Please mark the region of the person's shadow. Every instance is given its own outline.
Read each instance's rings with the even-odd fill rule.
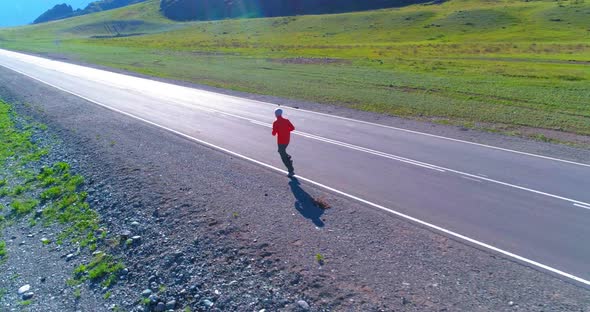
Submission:
[[[295,177],[292,177],[289,185],[293,194],[295,198],[295,207],[298,212],[303,216],[311,220],[315,225],[319,227],[323,227],[324,223],[321,219],[322,214],[324,213],[323,209],[319,208],[315,203],[314,199],[306,191],[301,188],[300,183]]]

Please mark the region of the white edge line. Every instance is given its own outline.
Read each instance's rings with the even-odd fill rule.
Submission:
[[[344,120],[376,126],[382,127],[399,131],[427,136],[451,141],[483,147],[534,157],[555,161],[577,165],[586,167],[590,167],[590,164],[577,162],[548,156],[525,152],[479,143],[458,139],[412,130],[371,122],[350,118],[324,113],[304,109],[296,108],[287,105],[275,104],[268,102],[217,92],[196,88],[188,87],[177,84],[159,81],[147,78],[138,77],[103,69],[92,68],[92,69],[111,73],[119,75],[126,76],[168,84],[192,90],[199,90],[199,91],[216,95],[222,95],[236,99],[243,100],[273,106],[283,106],[296,111],[300,111]],[[0,49],[8,52],[51,61],[57,63],[62,63],[90,69],[90,67],[50,59],[26,54],[4,49]],[[12,68],[0,64],[0,65],[13,70]]]
[[[477,182],[482,182],[482,181],[477,179],[465,176],[462,175],[461,177],[465,179]]]
[[[581,205],[581,204],[574,203],[574,206],[581,207],[579,208],[589,209],[590,211],[590,206]]]
[[[473,244],[499,253],[556,274],[570,279],[585,285],[590,286],[590,281],[529,259],[501,249],[457,233],[399,212],[369,201],[333,188],[328,186],[304,177],[297,176],[297,178],[332,192],[393,214],[400,217],[414,222],[468,242]],[[286,171],[238,153],[229,150],[161,125],[134,115],[103,104],[59,87],[47,82],[6,66],[2,65],[14,71],[67,93],[74,95],[92,103],[127,116],[144,122],[201,144],[243,159],[284,174],[287,173]]]

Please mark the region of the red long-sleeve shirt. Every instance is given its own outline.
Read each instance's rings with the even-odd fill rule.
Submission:
[[[275,122],[274,121],[273,126],[272,135],[275,136],[278,134],[277,141],[278,144],[289,144],[290,140],[290,132],[295,130],[295,128],[289,120],[279,116]]]

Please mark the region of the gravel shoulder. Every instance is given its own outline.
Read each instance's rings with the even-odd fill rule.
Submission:
[[[116,251],[129,269],[129,276],[113,288],[113,297],[125,311],[140,311],[141,292],[148,287],[167,302],[174,299],[179,307],[190,306],[193,310],[230,311],[303,311],[303,300],[315,311],[590,311],[590,292],[586,289],[487,251],[478,249],[357,203],[302,183],[296,183],[275,173],[102,108],[0,67],[0,97],[16,105],[19,112],[47,124],[49,132],[60,139],[63,158],[74,165],[73,170],[85,176],[88,200],[110,230],[117,233],[127,230],[141,237],[141,244]],[[338,114],[370,119],[424,131],[431,126],[437,134],[464,136],[457,138],[484,141],[489,144],[506,137],[434,125],[418,124],[410,121],[322,106],[325,111],[338,110]],[[576,160],[588,160],[587,151],[511,138],[501,146],[511,148],[513,144],[523,150]],[[58,311],[92,311],[98,306],[89,301],[85,307],[69,306]],[[332,207],[324,211],[312,203],[320,197]],[[290,103],[305,108],[321,109],[312,104]],[[324,258],[323,264],[318,263],[317,254]]]
[[[72,278],[72,273],[77,265],[88,260],[86,255],[80,255],[77,251],[77,247],[70,243],[59,245],[54,244],[62,228],[57,226],[53,227],[30,226],[27,221],[22,221],[6,228],[3,233],[7,243],[8,255],[5,263],[0,264],[1,274],[0,288],[5,293],[0,300],[0,311],[90,311],[87,307],[94,307],[95,311],[110,311],[114,301],[103,300],[104,292],[83,287],[75,288],[67,286],[66,281]],[[25,285],[30,285],[33,295],[27,304],[18,293],[17,290]],[[68,254],[76,255],[74,260],[65,260]],[[53,243],[43,244],[41,240],[47,238]],[[79,291],[79,296],[74,294]]]

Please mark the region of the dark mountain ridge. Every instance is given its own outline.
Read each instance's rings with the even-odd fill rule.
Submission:
[[[33,22],[35,24],[82,15],[93,13],[106,10],[114,9],[125,6],[145,1],[146,0],[102,0],[89,3],[84,9],[73,10],[71,6],[66,4],[67,3],[57,5],[45,12],[40,16]]]
[[[35,19],[33,23],[36,24],[65,18],[73,16],[74,12],[71,6],[64,3],[65,4],[59,4],[48,10],[41,15],[36,19]]]
[[[369,10],[404,6],[412,4],[431,2],[431,0],[341,0],[337,1],[331,0],[160,0],[160,8],[163,14],[170,19],[182,21],[191,20],[215,20],[229,18],[269,17],[314,14],[327,14]]]

